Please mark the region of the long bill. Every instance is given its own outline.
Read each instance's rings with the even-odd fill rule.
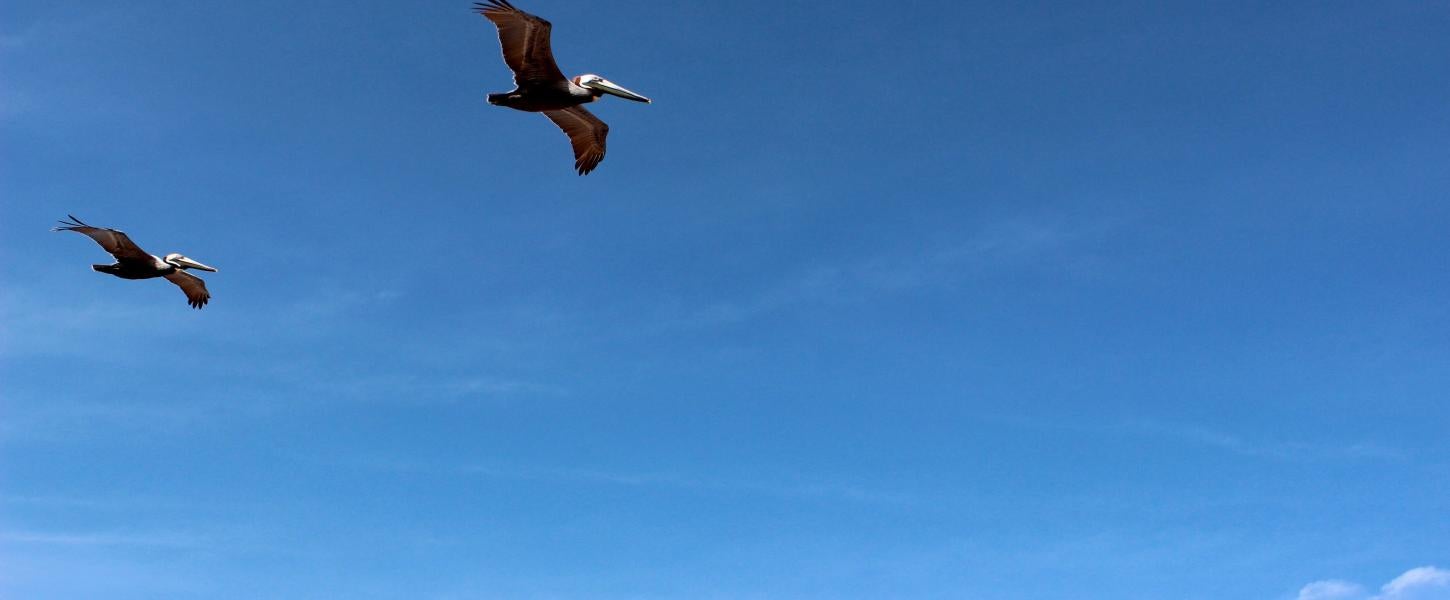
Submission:
[[[589,86],[600,91],[626,99],[639,102],[647,103],[651,103],[650,99],[607,80],[601,78],[590,83]]]
[[[211,272],[217,272],[216,268],[203,264],[186,257],[181,257],[174,260],[177,265],[185,268],[196,269]]]

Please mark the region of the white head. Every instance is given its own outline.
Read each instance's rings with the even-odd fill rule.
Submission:
[[[584,74],[573,79],[575,84],[592,91],[596,97],[606,93],[638,102],[651,103],[650,99],[611,82],[595,74]]]
[[[186,270],[191,268],[212,272],[217,272],[217,269],[198,262],[178,253],[173,253],[167,255],[163,260],[167,263],[179,269]]]

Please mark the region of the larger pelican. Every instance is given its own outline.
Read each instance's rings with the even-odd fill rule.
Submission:
[[[162,277],[180,287],[185,294],[189,305],[198,309],[207,304],[210,297],[203,280],[186,272],[186,268],[212,272],[216,269],[176,253],[168,254],[163,259],[147,253],[136,245],[124,232],[112,229],[93,227],[68,214],[70,221],[60,221],[61,226],[55,227],[52,231],[73,231],[87,235],[99,243],[104,250],[115,257],[116,263],[108,265],[92,265],[93,270],[126,279],[146,279]]]
[[[563,130],[570,139],[576,160],[575,167],[580,175],[588,174],[604,159],[608,126],[581,106],[608,94],[639,102],[650,103],[649,99],[594,74],[587,74],[569,79],[564,76],[555,61],[550,44],[551,25],[548,21],[517,9],[507,0],[489,0],[475,4],[475,9],[497,26],[505,62],[514,73],[515,90],[505,93],[487,95],[490,104],[531,112],[541,112]]]

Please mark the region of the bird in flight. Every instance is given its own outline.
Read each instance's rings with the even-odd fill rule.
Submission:
[[[575,158],[575,168],[581,176],[590,173],[604,159],[609,126],[581,106],[608,94],[639,102],[650,103],[650,99],[591,73],[569,79],[564,76],[555,61],[550,44],[551,25],[548,21],[515,8],[508,0],[489,0],[475,4],[475,10],[497,26],[505,62],[513,72],[516,89],[506,93],[488,94],[488,103],[529,112],[541,112],[563,130],[570,139]]]
[[[61,225],[51,230],[56,231],[72,231],[84,234],[96,241],[102,248],[117,260],[114,264],[92,266],[93,270],[126,279],[148,279],[162,277],[176,285],[184,292],[191,307],[199,309],[208,303],[210,295],[203,280],[186,272],[187,268],[213,272],[218,270],[177,253],[169,254],[162,258],[149,254],[137,246],[124,232],[113,229],[94,227],[82,222],[74,216],[68,215],[70,221],[60,221]]]

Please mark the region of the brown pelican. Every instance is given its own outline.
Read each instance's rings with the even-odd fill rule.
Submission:
[[[604,159],[608,126],[581,105],[598,100],[604,93],[639,102],[650,103],[649,99],[594,74],[586,74],[570,79],[565,77],[555,62],[550,45],[551,24],[546,20],[517,9],[507,0],[489,0],[475,4],[475,9],[497,26],[505,62],[513,72],[516,89],[507,93],[487,95],[490,104],[531,112],[541,112],[563,130],[570,139],[576,160],[575,167],[580,175],[588,174]]]
[[[189,306],[199,309],[207,303],[210,297],[203,280],[184,271],[192,268],[212,272],[218,270],[174,252],[161,258],[149,254],[140,248],[123,232],[112,229],[89,226],[72,215],[68,215],[70,221],[59,221],[63,226],[55,227],[52,231],[75,231],[89,236],[101,245],[104,250],[114,256],[117,262],[109,265],[92,265],[95,271],[106,273],[125,279],[146,279],[163,277],[180,287],[187,297]]]

